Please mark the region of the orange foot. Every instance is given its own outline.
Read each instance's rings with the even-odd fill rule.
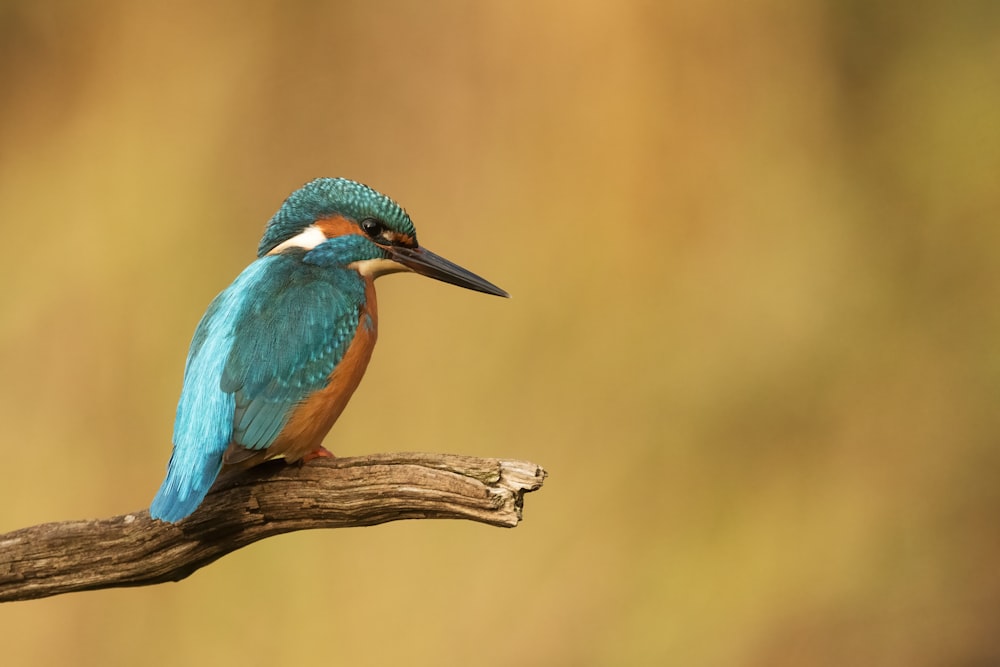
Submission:
[[[328,450],[321,446],[315,450],[304,455],[300,461],[302,465],[305,464],[312,460],[319,458],[336,458],[335,455]]]

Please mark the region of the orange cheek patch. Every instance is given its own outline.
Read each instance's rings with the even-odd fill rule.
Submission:
[[[333,238],[350,234],[360,234],[361,230],[358,224],[342,216],[329,217],[316,221],[315,226],[320,229],[327,238]]]

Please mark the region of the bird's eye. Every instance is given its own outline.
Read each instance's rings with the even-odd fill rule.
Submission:
[[[374,239],[380,237],[384,230],[382,223],[374,219],[369,218],[362,221],[361,224],[362,230],[370,237]]]

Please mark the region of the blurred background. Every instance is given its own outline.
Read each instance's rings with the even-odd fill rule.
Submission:
[[[326,443],[338,455],[411,449],[530,459],[550,471],[545,488],[526,498],[525,522],[511,532],[468,523],[426,521],[280,536],[239,551],[173,585],[82,593],[0,607],[5,665],[797,665],[1000,665],[1000,3],[848,0],[666,2],[96,2],[0,1],[0,282],[0,419],[3,425],[0,533],[45,521],[111,516],[146,507],[164,474],[187,343],[207,303],[252,260],[263,225],[292,190],[316,176],[345,176],[368,183],[406,205],[426,246],[501,285],[514,296],[506,302],[409,275],[380,280],[381,340],[364,383]]]

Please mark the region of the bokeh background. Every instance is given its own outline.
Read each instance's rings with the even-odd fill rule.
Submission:
[[[289,192],[317,175],[348,176],[387,192],[409,209],[425,245],[509,289],[507,302],[407,275],[380,280],[381,336],[367,379],[326,443],[339,454],[418,449],[530,459],[551,473],[543,490],[527,498],[524,524],[510,531],[456,522],[420,522],[279,536],[231,555],[177,584],[76,594],[0,607],[3,662],[8,665],[923,665],[1000,665],[1000,4],[990,1],[739,0],[639,2],[61,2],[0,2],[0,340],[2,447],[0,532],[47,521],[107,516],[146,507],[164,472],[187,344],[204,307],[253,257],[262,226]]]

